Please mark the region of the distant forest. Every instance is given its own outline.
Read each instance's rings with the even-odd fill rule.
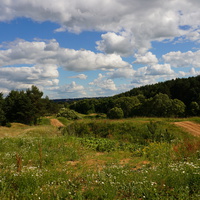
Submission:
[[[16,91],[12,90],[5,99],[2,93],[0,93],[0,125],[9,125],[10,122],[18,122],[26,124],[37,124],[41,116],[57,114],[62,107],[67,108],[83,114],[98,113],[103,113],[107,114],[107,117],[113,119],[121,118],[138,117],[140,116],[145,117],[177,117],[200,116],[200,76],[195,77],[185,78],[179,78],[172,80],[155,84],[143,86],[114,96],[113,97],[84,99],[65,102],[61,100],[56,102],[49,100],[48,97],[42,99],[43,93],[36,86],[32,86],[32,88],[25,91]]]
[[[110,116],[112,119],[114,115],[120,114],[118,115],[125,117],[143,116],[156,117],[177,117],[200,116],[200,76],[196,76],[198,77],[180,78],[167,81],[132,89],[132,90],[110,97],[99,99],[88,99],[77,101],[70,103],[69,108],[84,114],[96,112],[97,113],[105,113],[109,116],[110,112],[115,112]],[[118,113],[121,112],[121,114]]]
[[[135,88],[127,92],[117,95],[115,96],[119,97],[123,97],[125,96],[127,97],[140,95],[140,94],[145,96],[145,98],[149,98],[153,97],[157,94],[161,93],[163,94],[167,94],[169,98],[174,99],[178,99],[182,101],[186,106],[190,106],[191,102],[196,102],[200,105],[200,75],[196,77],[183,78],[179,78],[171,80],[150,85],[143,86],[138,88]]]

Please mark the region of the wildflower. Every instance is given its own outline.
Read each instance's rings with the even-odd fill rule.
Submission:
[[[153,185],[157,185],[157,183],[155,182],[151,182],[152,187]]]

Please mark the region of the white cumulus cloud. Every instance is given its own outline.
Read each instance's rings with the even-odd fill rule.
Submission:
[[[72,81],[72,83],[61,87],[61,91],[67,93],[72,93],[81,92],[83,94],[84,87],[81,85],[77,85],[75,81]]]
[[[153,65],[148,67],[147,68],[146,74],[155,76],[158,75],[162,75],[160,76],[165,75],[173,75],[174,73],[174,71],[172,70],[170,65],[168,64],[155,64],[157,65]]]
[[[59,98],[72,98],[83,97],[87,95],[86,91],[85,90],[84,86],[78,84],[74,81],[73,80],[70,84],[66,84],[61,86],[54,87],[50,87],[45,90],[50,91],[50,98],[54,99]]]
[[[133,54],[134,50],[134,41],[132,41],[132,38],[128,37],[122,33],[122,35],[117,35],[117,34],[113,32],[109,32],[105,34],[102,34],[102,40],[96,42],[97,46],[97,49],[104,52],[108,54],[114,54],[112,53],[118,54],[122,56],[128,56]]]
[[[136,71],[134,69],[130,68],[127,68],[123,69],[118,69],[111,72],[108,72],[107,75],[112,79],[120,78],[124,78],[126,79],[131,78],[135,75]]]
[[[118,44],[127,44],[127,40],[135,41],[134,47],[142,52],[147,51],[151,46],[151,41],[158,40],[171,39],[191,33],[199,33],[200,15],[199,9],[200,5],[199,0],[153,0],[149,1],[145,0],[94,0],[88,0],[86,4],[83,0],[59,0],[55,1],[51,0],[36,0],[32,1],[28,0],[1,0],[0,11],[0,21],[7,21],[19,17],[27,17],[39,22],[50,21],[61,25],[56,31],[64,31],[66,30],[78,33],[85,30],[93,30],[107,32],[109,33],[102,35],[102,41],[98,44],[98,48],[105,51],[124,53],[124,47],[119,48]],[[191,29],[187,30],[180,29],[180,26],[188,25]],[[128,39],[121,34],[125,32],[128,37]]]
[[[95,81],[89,83],[89,85],[97,87],[103,90],[109,90],[113,91],[117,90],[116,86],[113,80],[105,78],[105,76],[101,74],[99,74],[97,79],[93,80]]]
[[[165,62],[170,64],[171,66],[176,67],[192,67],[199,68],[200,66],[200,50],[194,52],[190,51],[186,52],[183,53],[179,51],[175,52],[170,52],[162,56]]]
[[[1,67],[0,70],[0,77],[1,87],[3,84],[5,88],[14,89],[25,89],[30,87],[35,84],[39,86],[40,87],[49,86],[53,86],[58,85],[59,81],[58,78],[59,74],[57,70],[57,66],[51,65],[34,65],[36,66],[28,67]]]
[[[158,59],[157,59],[156,55],[152,54],[151,52],[147,52],[145,55],[137,54],[135,54],[136,61],[132,62],[134,63],[141,64],[145,64],[149,65],[158,63]]]
[[[67,77],[70,78],[76,78],[80,79],[85,80],[87,79],[87,75],[83,74],[78,74],[78,75]]]
[[[65,48],[61,48],[56,40],[44,41],[36,41],[30,42],[22,40],[17,40],[17,41],[7,44],[7,49],[0,49],[0,66],[10,65],[25,64],[41,64],[46,65],[53,64],[58,66],[62,66],[65,70],[78,71],[96,70],[98,69],[103,70],[117,68],[126,67],[130,67],[130,64],[122,60],[122,59],[119,55],[113,54],[106,55],[101,53],[95,53],[91,51],[87,50],[77,50]]]

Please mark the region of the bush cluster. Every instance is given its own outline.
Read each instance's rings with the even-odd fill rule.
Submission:
[[[66,108],[62,108],[57,115],[57,117],[63,117],[69,120],[72,120],[81,119],[81,118],[78,113],[73,110]]]
[[[136,143],[141,145],[145,145],[149,143],[150,142],[166,142],[171,143],[174,139],[173,129],[170,129],[169,125],[168,125],[163,122],[150,122],[138,124],[127,122],[119,121],[121,122],[115,121],[101,120],[95,121],[97,120],[91,120],[87,121],[76,121],[71,123],[61,130],[63,135],[68,135],[80,137],[85,137],[106,138],[119,139],[124,142],[128,141],[129,142]]]

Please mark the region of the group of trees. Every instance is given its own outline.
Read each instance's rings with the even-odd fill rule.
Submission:
[[[75,102],[69,105],[69,108],[72,109],[76,110],[78,112],[86,114],[92,112],[102,113],[106,113],[109,118],[125,118],[137,116],[161,117],[181,117],[185,116],[185,112],[186,108],[185,104],[181,101],[177,99],[170,99],[168,95],[160,93],[158,94],[157,94],[153,97],[146,99],[143,95],[139,95],[131,97],[121,97],[117,98],[115,97],[96,100],[97,99],[92,99],[88,100],[88,99]],[[81,108],[85,105],[88,105],[88,110],[85,109],[83,113]]]
[[[42,98],[43,94],[36,86],[32,86],[32,88],[25,91],[17,91],[13,90],[4,98],[2,93],[0,93],[0,125],[5,125],[9,123],[10,122],[17,122],[27,124],[37,124],[39,118],[47,114],[57,113],[59,109],[59,108],[58,104],[53,103],[55,102],[50,101],[48,97],[44,98]]]
[[[191,103],[194,102],[198,103],[200,106],[200,74],[199,76],[186,78],[179,78],[155,84],[143,86],[142,87],[134,88],[132,90],[116,95],[117,98],[125,96],[127,97],[134,96],[141,94],[145,96],[145,98],[149,98],[153,97],[157,94],[161,93],[166,94],[172,99],[178,99],[182,101],[189,108]]]

